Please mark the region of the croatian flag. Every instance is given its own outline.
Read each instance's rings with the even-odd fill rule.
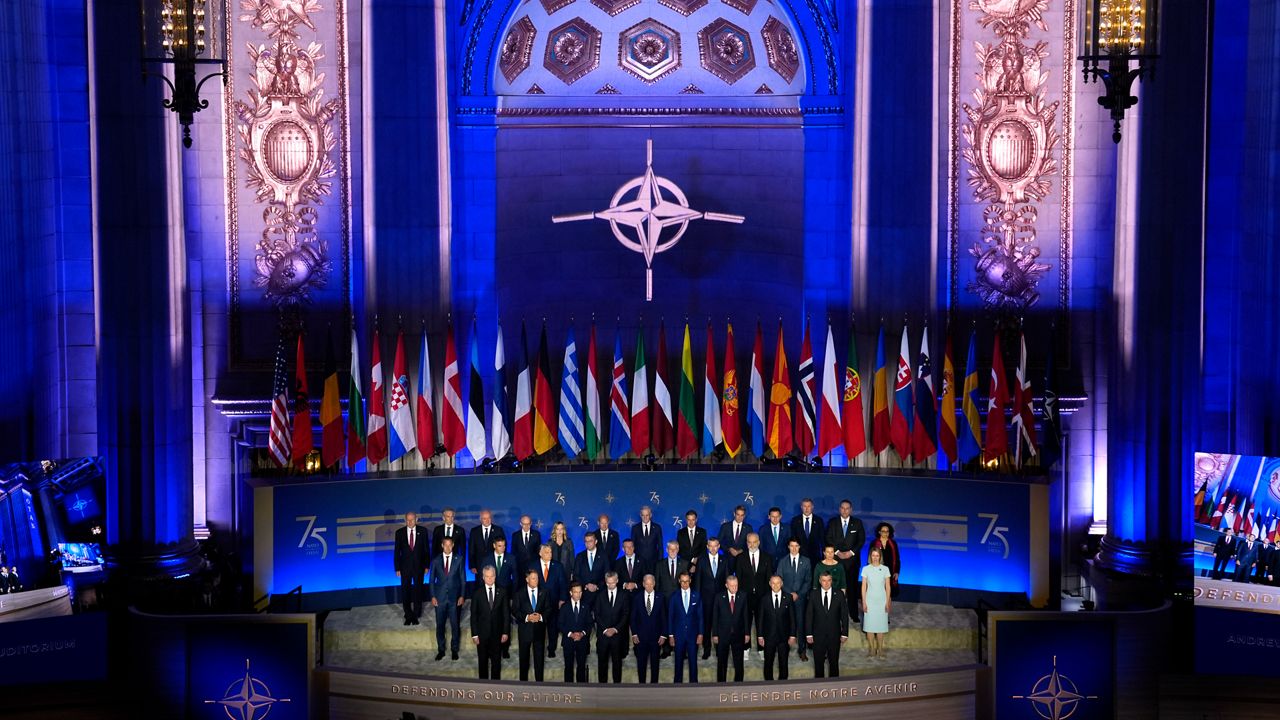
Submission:
[[[390,441],[390,449],[389,462],[394,462],[416,447],[416,441],[411,407],[408,394],[409,383],[406,368],[403,332],[397,335],[397,347],[394,362],[394,373],[390,401],[390,422],[392,430]]]

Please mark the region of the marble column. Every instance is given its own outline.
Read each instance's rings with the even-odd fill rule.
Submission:
[[[1160,580],[1154,587],[1190,577],[1190,484],[1194,454],[1200,439],[1203,285],[1205,104],[1209,19],[1202,3],[1164,3],[1161,20],[1161,50],[1156,79],[1143,81],[1138,116],[1126,121],[1120,153],[1113,299],[1114,335],[1108,390],[1108,462],[1107,529],[1095,567],[1129,577],[1140,576]]]
[[[200,561],[192,534],[192,389],[188,276],[182,218],[177,119],[161,106],[165,85],[159,78],[140,78],[138,4],[132,0],[91,0],[89,4],[90,39],[90,95],[95,277],[97,312],[98,425],[107,478],[107,556],[114,571],[130,579],[178,578],[190,574]]]

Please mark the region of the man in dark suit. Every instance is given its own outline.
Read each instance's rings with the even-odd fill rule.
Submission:
[[[1214,563],[1212,574],[1213,579],[1220,580],[1230,561],[1234,558],[1239,542],[1235,536],[1234,528],[1227,528],[1226,533],[1220,536],[1215,542],[1213,551]]]
[[[511,619],[507,591],[496,584],[495,572],[490,566],[481,570],[481,580],[472,599],[471,614],[471,629],[472,641],[477,647],[479,679],[501,679],[502,646],[509,641]]]
[[[702,601],[697,591],[691,589],[692,582],[689,573],[681,573],[678,579],[679,587],[668,599],[668,641],[672,645],[676,660],[675,675],[675,683],[682,683],[686,659],[688,665],[690,682],[697,683],[697,656],[698,646],[702,643],[703,613]]]
[[[710,623],[711,641],[715,647],[717,662],[717,682],[726,682],[728,662],[732,657],[734,668],[734,682],[742,682],[744,672],[744,649],[748,640],[746,632],[747,604],[743,593],[739,592],[738,577],[730,575],[727,579],[725,589],[716,596],[710,615],[712,619]]]
[[[642,581],[641,589],[634,594],[630,619],[631,639],[637,663],[638,680],[642,684],[646,682],[657,683],[659,667],[659,653],[666,645],[668,628],[666,615],[667,609],[664,596],[656,590],[656,578],[651,574],[646,574]]]
[[[506,552],[506,539],[500,537],[493,542],[493,551],[482,557],[478,564],[480,567],[491,566],[495,567],[495,575],[497,584],[509,592],[521,573],[518,569],[518,564],[516,560],[511,554]]]
[[[471,529],[467,556],[471,570],[478,575],[478,571],[482,566],[482,560],[493,551],[494,543],[500,538],[505,540],[506,536],[504,529],[500,526],[493,524],[491,511],[485,509],[480,512],[480,525]]]
[[[677,531],[676,536],[679,546],[679,556],[689,562],[691,572],[696,571],[699,557],[706,552],[707,534],[705,529],[698,527],[698,513],[691,509],[686,514],[686,527]]]
[[[576,682],[583,683],[588,682],[587,673],[587,658],[590,648],[590,632],[593,626],[592,611],[583,598],[583,588],[579,582],[575,581],[569,585],[569,600],[560,608],[559,628],[563,643],[562,647],[564,656],[564,682],[569,683]]]
[[[801,513],[793,517],[790,524],[791,536],[799,539],[801,552],[812,564],[817,562],[823,557],[823,548],[825,541],[825,526],[823,520],[813,513],[814,504],[810,498],[803,498],[800,504]]]
[[[699,558],[700,571],[693,573],[695,587],[701,598],[708,598],[707,603],[711,603],[724,591],[727,578],[734,573],[732,559],[720,553],[720,539],[716,537],[708,538],[706,553]],[[704,613],[703,642],[702,659],[708,659],[712,650],[712,635],[711,626],[713,611],[708,607]]]
[[[614,562],[614,572],[618,574],[619,586],[626,595],[629,608],[632,596],[639,591],[644,575],[651,572],[647,564],[634,554],[634,541],[628,538],[622,542],[623,555]],[[624,658],[629,654],[631,646],[629,628],[623,632],[623,654]]]
[[[610,518],[606,513],[598,516],[598,528],[587,533],[596,538],[597,551],[607,560],[610,568],[619,554],[622,537],[618,532],[610,527]]]
[[[608,670],[612,668],[613,683],[621,683],[623,652],[625,648],[625,633],[630,612],[629,596],[618,586],[618,576],[616,572],[611,571],[605,574],[605,587],[597,595],[594,611],[597,640],[598,669],[597,680],[601,683],[608,683]]]
[[[447,537],[453,539],[453,551],[456,559],[464,563],[463,567],[470,567],[466,564],[467,537],[465,528],[455,523],[455,511],[447,506],[442,512],[442,522],[432,530],[432,539],[431,552],[433,557],[442,553],[443,539]]]
[[[464,591],[465,583],[463,571],[463,562],[460,556],[453,552],[453,538],[447,535],[442,541],[442,551],[431,561],[430,578],[431,603],[435,612],[437,651],[435,661],[441,660],[445,652],[445,631],[446,623],[451,629],[452,634],[451,649],[451,660],[457,660],[459,656],[460,642],[459,616],[465,600]]]
[[[1274,576],[1277,551],[1273,546],[1269,537],[1264,537],[1261,548],[1259,549],[1255,575],[1252,582],[1259,584],[1270,584]]]
[[[717,536],[720,541],[721,549],[726,555],[735,560],[746,549],[746,536],[753,531],[751,525],[745,521],[746,511],[744,505],[739,505],[734,508],[734,516],[732,520],[722,523]]]
[[[852,516],[852,502],[846,499],[839,504],[839,515],[831,520],[827,525],[826,536],[826,544],[835,547],[836,556],[842,567],[852,597],[852,588],[859,576],[861,551],[866,538],[864,527],[860,519]],[[858,603],[852,601],[846,606],[851,618],[856,619]]]
[[[796,637],[799,650],[799,659],[803,662],[807,662],[805,635],[806,604],[812,583],[812,568],[809,560],[800,553],[800,539],[793,537],[788,542],[789,553],[777,564],[776,570],[782,579],[784,592],[791,598],[793,610],[793,633]]]
[[[510,552],[514,555],[517,562],[517,567],[523,569],[528,567],[532,562],[538,558],[538,549],[542,542],[540,531],[532,526],[532,518],[528,515],[521,515],[520,520],[520,527],[511,534],[511,540],[508,546]]]
[[[747,599],[747,632],[749,636],[754,626],[756,634],[760,635],[759,618],[760,599],[768,592],[769,578],[774,574],[773,561],[771,557],[760,550],[760,538],[754,531],[747,536],[747,548],[738,558],[736,571],[744,594]]]
[[[1256,565],[1261,544],[1257,542],[1255,534],[1251,533],[1243,542],[1238,543],[1236,558],[1236,570],[1233,580],[1238,583],[1248,582],[1250,576],[1253,572]]]
[[[679,542],[675,538],[667,542],[667,557],[657,563],[655,574],[658,592],[665,598],[669,599],[679,588],[678,579],[681,574],[690,573],[689,561],[679,555]],[[674,649],[668,643],[661,648],[661,658],[666,659]]]
[[[577,554],[575,560],[574,579],[583,586],[583,599],[588,607],[594,607],[595,597],[597,593],[604,584],[604,574],[612,568],[612,561],[605,559],[598,551],[596,539],[593,535],[588,534],[584,539],[585,549]]]
[[[554,600],[540,584],[540,574],[537,569],[531,568],[525,574],[525,584],[522,589],[514,592],[512,614],[517,624],[519,666],[521,681],[527,681],[531,662],[533,667],[535,680],[539,682],[543,681],[547,624],[546,619],[554,605]]]
[[[844,593],[832,588],[832,579],[828,573],[820,577],[820,588],[812,593],[807,609],[807,642],[812,647],[815,666],[814,678],[839,677],[839,655],[841,647],[848,639],[849,618]]]
[[[769,522],[757,530],[761,543],[761,549],[774,559],[776,568],[777,562],[788,553],[788,542],[790,538],[790,527],[782,522],[782,513],[780,508],[772,507],[768,512]]]
[[[653,521],[652,510],[647,506],[640,508],[640,521],[632,525],[630,538],[635,542],[636,555],[647,562],[650,567],[655,567],[657,562],[662,556],[663,543],[661,526]]]
[[[400,579],[404,620],[404,625],[418,624],[422,608],[422,584],[429,562],[429,544],[426,533],[418,526],[416,513],[408,512],[405,516],[405,525],[397,530],[395,535],[394,560],[396,576]]]
[[[783,578],[779,575],[773,575],[769,581],[770,592],[761,599],[759,611],[760,619],[760,635],[757,642],[764,652],[764,679],[771,682],[774,678],[774,663],[776,658],[778,665],[778,680],[788,680],[788,661],[791,646],[795,645],[797,632],[794,625],[794,606],[789,593],[785,592]]]
[[[555,649],[559,636],[558,631],[559,609],[568,598],[568,577],[565,569],[559,562],[552,560],[552,547],[547,544],[539,547],[537,553],[537,559],[530,564],[529,568],[538,572],[540,576],[540,585],[546,592],[550,600],[549,613],[543,618],[547,625],[547,657],[555,657]]]

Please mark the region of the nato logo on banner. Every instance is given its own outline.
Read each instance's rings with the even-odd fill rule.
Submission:
[[[998,720],[1097,720],[1114,718],[1114,653],[1115,631],[1113,621],[1102,617],[1047,615],[1040,619],[1020,614],[1015,618],[991,617],[990,641],[992,645],[991,663],[994,669],[994,717]]]
[[[259,622],[216,622],[191,624],[187,629],[188,649],[187,686],[188,717],[201,720],[262,720],[269,715],[272,720],[306,720],[309,716],[309,680],[311,665],[308,647],[310,624],[305,622]]]

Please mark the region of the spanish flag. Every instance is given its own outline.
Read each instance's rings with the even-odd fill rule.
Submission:
[[[784,346],[782,326],[780,321],[775,357],[775,364],[771,387],[767,439],[768,446],[776,458],[780,458],[791,452],[793,448],[791,402],[792,392],[787,361]]]
[[[941,384],[940,403],[941,422],[939,426],[939,446],[946,460],[939,463],[941,468],[958,462],[956,423],[956,390],[954,386],[954,366],[951,333],[948,325],[946,336]]]

